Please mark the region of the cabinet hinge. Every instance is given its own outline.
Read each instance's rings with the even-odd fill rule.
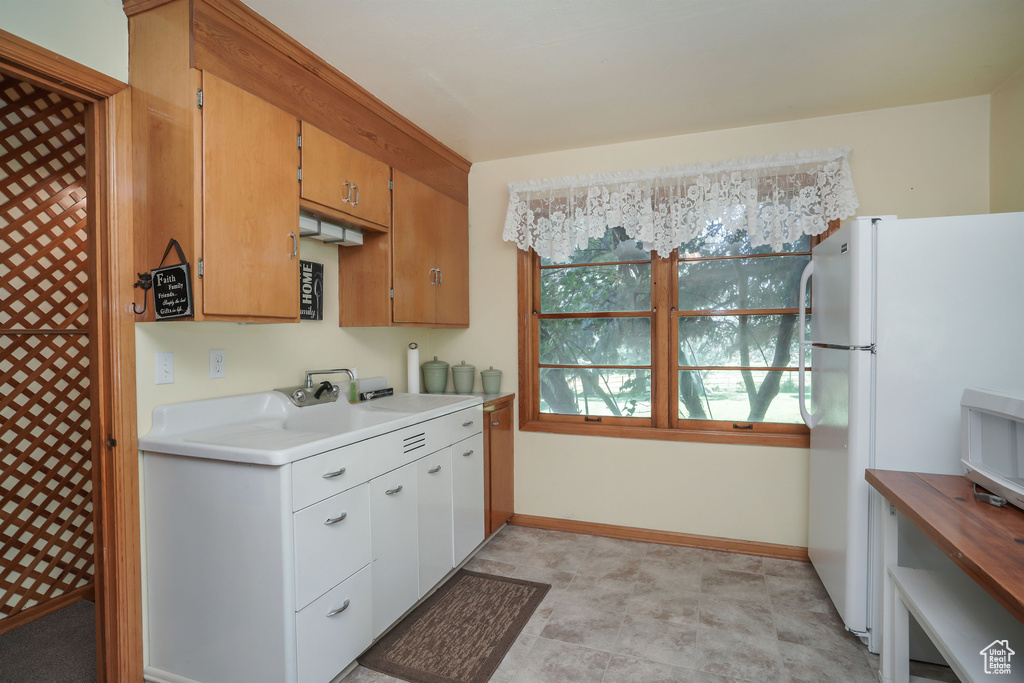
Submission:
[[[299,182],[303,181],[302,180],[302,168],[300,167],[298,168],[297,177]]]
[[[389,189],[392,190],[393,190],[393,181],[391,180],[389,180]]]
[[[302,150],[302,136],[300,133],[297,138],[297,147]]]
[[[203,278],[204,274],[204,262],[201,257],[197,262],[197,272],[198,278]]]
[[[197,90],[197,108],[202,109],[203,105],[203,91],[201,88]]]
[[[394,299],[394,290],[392,289],[390,289],[390,299]]]

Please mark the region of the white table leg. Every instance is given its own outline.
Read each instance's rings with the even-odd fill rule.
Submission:
[[[898,591],[895,596],[892,622],[893,634],[892,640],[894,665],[893,676],[893,683],[909,683],[910,679],[909,666],[909,611]]]
[[[896,641],[899,629],[894,623],[894,614],[899,600],[894,594],[894,583],[888,571],[889,567],[898,565],[898,515],[894,507],[887,502],[882,502],[884,516],[882,522],[883,529],[882,548],[882,575],[883,587],[882,628],[880,654],[880,674],[883,683],[894,683],[898,664]],[[903,630],[904,636],[907,636],[907,625],[905,620]],[[905,616],[907,612],[906,607],[900,603]]]

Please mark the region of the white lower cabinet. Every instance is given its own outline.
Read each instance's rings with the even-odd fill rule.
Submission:
[[[369,485],[370,501],[373,591],[373,636],[378,636],[419,599],[418,545],[417,464],[413,462],[371,480]]]
[[[454,565],[461,563],[484,539],[484,457],[482,432],[452,445],[452,493],[453,509]]]
[[[451,448],[446,448],[421,459],[417,462],[418,474],[418,509],[419,581],[419,597],[423,597],[434,586],[453,568],[453,546]]]
[[[371,568],[366,566],[296,614],[297,665],[299,682],[329,682],[372,643]]]
[[[370,562],[370,514],[367,484],[361,484],[351,490],[338,494],[298,512],[293,515],[294,529],[296,606],[299,611],[337,584],[340,578],[348,577]]]
[[[484,540],[482,410],[478,405],[276,467],[149,452],[144,455],[149,661],[145,669],[146,680],[209,683],[328,683],[474,550]]]

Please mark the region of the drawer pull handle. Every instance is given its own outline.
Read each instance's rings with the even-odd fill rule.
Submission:
[[[328,472],[322,475],[322,478],[327,479],[336,477],[340,476],[346,472],[346,467],[342,467],[336,471],[332,472]]]
[[[462,426],[465,427],[469,427],[473,425],[474,423],[473,419],[468,421],[463,423]]]
[[[463,453],[463,456],[466,457],[470,456],[475,452],[472,449],[468,451]]]
[[[345,599],[343,603],[340,607],[335,609],[331,611],[326,614],[327,617],[332,617],[337,615],[343,612],[349,607],[350,603],[350,599]]]
[[[439,464],[433,468],[428,470],[428,474],[434,474],[440,471],[441,469],[441,465]]]
[[[326,525],[331,525],[339,522],[344,520],[347,516],[347,512],[342,512],[339,516],[331,518],[326,519],[324,523]]]
[[[500,421],[492,421],[491,424],[493,426],[498,426],[501,424]]]
[[[404,485],[400,485],[395,488],[386,490],[385,493],[387,495],[392,495],[402,491]]]

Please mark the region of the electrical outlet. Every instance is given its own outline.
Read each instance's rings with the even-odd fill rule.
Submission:
[[[210,362],[210,378],[224,378],[226,375],[226,350],[210,350],[210,354],[209,358]]]
[[[156,384],[170,384],[174,382],[174,356],[173,352],[156,352]]]

